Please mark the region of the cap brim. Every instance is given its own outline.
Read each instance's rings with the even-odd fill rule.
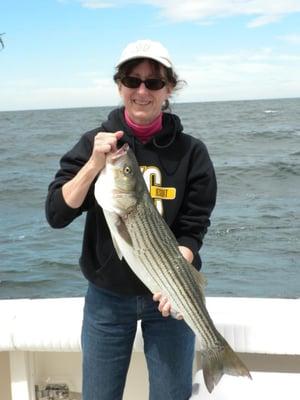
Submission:
[[[168,68],[172,68],[172,66],[171,62],[167,59],[166,58],[152,57],[148,55],[146,56],[141,55],[139,56],[127,57],[129,58],[119,60],[115,67],[118,68],[123,64],[131,60],[138,59],[151,59],[158,62],[164,66]]]

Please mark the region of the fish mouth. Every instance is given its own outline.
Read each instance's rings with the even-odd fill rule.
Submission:
[[[112,154],[111,161],[114,162],[118,160],[120,158],[126,155],[129,149],[129,147],[128,143],[125,143],[124,145],[115,152]]]

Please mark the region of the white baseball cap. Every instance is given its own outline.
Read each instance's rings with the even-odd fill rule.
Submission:
[[[138,41],[128,44],[123,51],[119,60],[115,67],[117,68],[122,64],[130,60],[140,58],[147,58],[155,60],[163,65],[168,68],[172,68],[172,64],[168,50],[159,42],[148,40],[138,40]]]

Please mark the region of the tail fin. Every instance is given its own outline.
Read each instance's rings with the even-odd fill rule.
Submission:
[[[237,376],[244,376],[248,377],[252,380],[250,373],[247,368],[237,355],[225,340],[224,338],[223,348],[219,350],[210,350],[203,354],[203,360],[202,358],[204,379],[207,389],[211,393],[220,380],[223,374],[227,374]]]

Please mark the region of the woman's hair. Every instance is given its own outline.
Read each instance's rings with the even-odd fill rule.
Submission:
[[[185,81],[179,80],[177,75],[172,68],[168,68],[156,61],[148,58],[140,58],[136,59],[132,59],[120,65],[117,70],[113,77],[115,83],[120,83],[121,79],[130,74],[134,68],[145,61],[148,61],[156,75],[167,80],[167,83],[171,84],[173,90],[177,90],[181,88],[185,83]],[[162,108],[163,111],[170,110],[170,104],[168,100],[166,100]],[[164,72],[164,76],[161,76],[161,68]]]

